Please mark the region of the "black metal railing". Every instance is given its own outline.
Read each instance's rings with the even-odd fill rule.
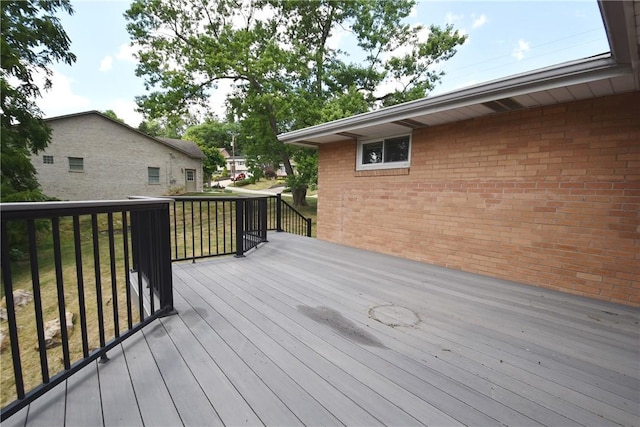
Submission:
[[[312,237],[312,222],[311,218],[307,218],[303,215],[287,202],[281,199],[281,197],[278,193],[277,198],[277,208],[278,210],[276,214],[277,222],[277,230],[308,237]]]
[[[8,358],[2,369],[3,407],[1,411],[2,421],[85,366],[99,358],[106,361],[109,350],[155,319],[173,312],[170,240],[169,200],[149,199],[126,201],[15,203],[0,205],[1,219],[1,245],[2,291],[6,304],[6,323],[9,339]],[[60,326],[58,336],[46,330],[52,323]],[[69,324],[75,319],[78,325]],[[131,273],[131,266],[137,274]]]
[[[171,222],[171,256],[173,261],[193,260],[223,255],[233,255],[240,257],[260,243],[267,241],[267,231],[283,231],[311,237],[311,219],[306,218],[278,195],[260,197],[204,197],[192,196],[174,197],[170,210]]]

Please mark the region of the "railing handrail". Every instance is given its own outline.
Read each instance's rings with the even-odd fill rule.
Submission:
[[[73,210],[73,215],[80,211],[81,214],[90,213],[95,210],[101,213],[109,211],[104,209],[114,208],[115,209],[141,206],[139,207],[161,203],[169,203],[171,199],[165,198],[141,198],[133,197],[131,199],[109,200],[73,201],[58,201],[36,202],[20,202],[0,203],[0,213],[9,215],[14,212],[21,212],[22,215],[51,210],[61,212],[61,216],[66,216],[68,210]]]

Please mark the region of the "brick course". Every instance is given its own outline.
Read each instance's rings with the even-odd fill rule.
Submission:
[[[518,111],[417,130],[413,132],[410,170],[355,172],[356,141],[322,145],[319,150],[319,198],[317,235],[322,239],[458,269],[615,302],[640,306],[640,93],[636,92],[553,106]]]

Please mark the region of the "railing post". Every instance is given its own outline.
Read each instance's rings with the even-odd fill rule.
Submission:
[[[282,226],[282,197],[280,192],[276,196],[277,201],[276,206],[276,230],[277,232],[281,232],[283,231]]]
[[[235,257],[244,257],[244,219],[244,200],[240,198],[235,199],[236,219],[236,253]]]
[[[171,258],[170,214],[169,213],[169,205],[167,204],[165,208],[161,209],[158,213],[158,234],[159,256],[157,261],[160,263],[159,268],[159,289],[160,305],[162,310],[166,310],[168,315],[175,313],[173,302],[172,275]]]
[[[307,226],[307,237],[311,237],[312,233],[312,219],[310,218],[306,218]]]
[[[259,222],[260,226],[260,234],[262,242],[267,242],[268,217],[267,215],[268,205],[268,200],[265,198],[259,200],[259,212],[260,218]]]

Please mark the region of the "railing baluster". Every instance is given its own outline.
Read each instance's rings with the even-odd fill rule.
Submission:
[[[210,202],[211,201],[207,200],[207,226],[208,246],[208,255],[211,255],[211,223],[210,206]]]
[[[79,315],[80,319],[81,333],[83,353],[83,357],[88,357],[89,353],[89,347],[87,325],[86,311],[84,289],[83,262],[81,244],[81,236],[79,216],[74,214],[73,219],[74,246],[76,269],[76,276],[78,293]]]
[[[184,257],[186,260],[187,256],[187,239],[186,224],[185,203],[187,203],[183,200],[182,202],[181,200],[182,209],[182,213],[183,233],[183,245]]]
[[[178,247],[177,222],[177,218],[176,201],[174,200],[172,204],[173,210],[173,224],[174,238],[175,254],[175,258],[179,258]]]
[[[96,299],[98,322],[100,347],[105,347],[105,337],[104,322],[102,298],[101,270],[100,265],[99,229],[98,228],[97,214],[92,214],[91,216],[93,249],[95,282],[96,294]],[[142,262],[142,259],[137,262]]]
[[[115,244],[113,220],[113,215],[110,211],[107,215],[108,223],[108,237],[109,245],[110,267],[112,291],[112,304],[114,328],[116,338],[120,337],[119,320],[118,302],[117,293],[117,282],[116,265]]]
[[[58,306],[63,354],[64,367],[68,370],[71,366],[70,359],[70,353],[66,317],[66,310],[64,290],[64,285],[62,269],[62,261],[60,241],[60,236],[59,217],[54,217],[51,219],[52,225],[53,238],[54,258],[56,277],[56,281],[58,300]]]
[[[124,263],[124,275],[126,283],[126,295],[127,317],[127,324],[129,329],[133,328],[132,308],[131,301],[132,301],[131,294],[130,267],[129,256],[128,220],[126,211],[122,211],[122,229],[123,241]]]
[[[40,287],[37,244],[36,237],[35,220],[29,219],[27,222],[27,228],[31,274],[33,291],[34,309],[35,313],[39,355],[40,359],[42,380],[44,384],[49,382],[49,373],[47,356],[45,342],[44,329],[44,325]]]
[[[9,254],[9,242],[6,221],[2,221],[0,231],[0,242],[3,249],[0,253],[3,280],[7,314],[7,319],[9,331],[16,392],[18,399],[24,399],[25,395],[21,359],[20,354],[14,303],[13,294],[13,285]]]

